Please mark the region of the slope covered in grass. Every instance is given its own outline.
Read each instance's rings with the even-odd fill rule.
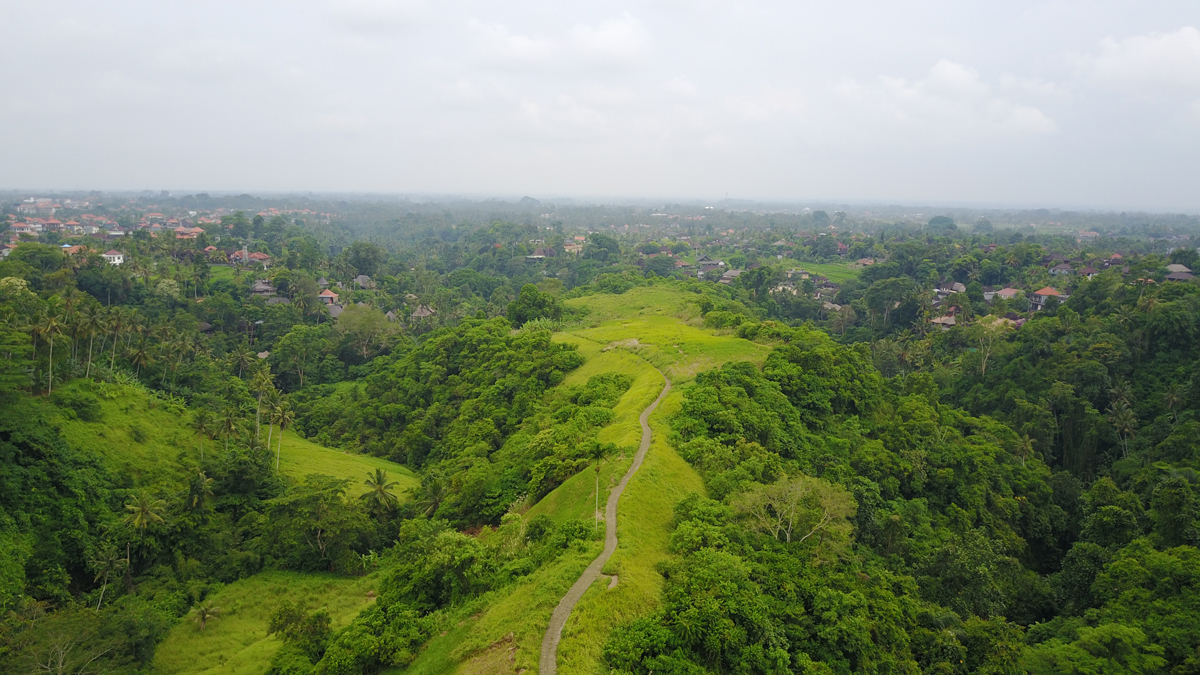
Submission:
[[[277,637],[266,635],[269,615],[280,601],[287,600],[309,609],[326,609],[330,614],[334,629],[344,626],[372,601],[376,581],[374,576],[358,577],[287,572],[265,572],[231,584],[209,598],[208,602],[219,609],[218,616],[206,624],[202,632],[195,623],[186,620],[176,624],[154,654],[153,671],[156,675],[262,675],[282,643]]]
[[[113,471],[120,474],[127,485],[152,485],[176,483],[183,480],[188,467],[200,464],[202,448],[208,458],[217,457],[223,449],[221,442],[204,439],[190,426],[187,412],[180,405],[152,397],[133,387],[107,385],[96,388],[101,410],[96,421],[86,422],[79,419],[62,419],[63,433],[73,446],[102,456]],[[361,494],[366,489],[362,481],[377,468],[384,468],[397,484],[395,492],[399,494],[419,483],[418,479],[404,466],[376,457],[350,454],[320,446],[300,437],[289,430],[285,431],[280,456],[280,469],[283,474],[296,478],[317,473],[350,480],[350,495]],[[276,428],[271,444],[272,453],[277,449],[279,432]],[[87,383],[77,382],[67,386],[68,390],[86,387]],[[263,441],[267,440],[268,428],[262,428]]]

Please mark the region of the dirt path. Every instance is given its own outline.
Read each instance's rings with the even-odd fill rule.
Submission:
[[[640,445],[629,469],[607,499],[605,513],[606,531],[604,548],[600,555],[592,562],[563,598],[553,612],[542,643],[539,666],[539,675],[557,675],[557,649],[564,626],[575,606],[586,591],[599,576],[602,569],[616,549],[618,542],[616,531],[618,501],[629,481],[642,464],[651,442],[651,431],[647,420],[672,387],[670,382],[664,375],[664,387],[659,395],[639,416],[642,433]]]

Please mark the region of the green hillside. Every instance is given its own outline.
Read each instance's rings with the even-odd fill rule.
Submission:
[[[179,404],[149,395],[136,387],[116,385],[97,385],[96,389],[102,412],[95,422],[84,422],[75,417],[62,420],[63,434],[73,445],[93,451],[104,457],[111,467],[125,478],[125,484],[139,486],[178,482],[200,462],[202,447],[206,453],[220,452],[222,442],[204,439],[191,428],[187,411]],[[310,474],[323,474],[350,481],[350,495],[356,495],[366,491],[362,481],[377,468],[386,469],[391,479],[398,483],[395,491],[402,492],[418,484],[418,479],[404,466],[377,457],[351,454],[319,446],[286,429],[279,455],[280,472],[298,479]],[[274,453],[278,444],[279,429],[274,429],[270,450]],[[66,387],[68,391],[87,386],[80,381]],[[264,425],[261,433],[265,443],[269,431]]]
[[[329,610],[334,628],[342,627],[374,599],[375,576],[357,577],[286,572],[262,572],[250,578],[233,583],[209,598],[209,602],[219,609],[219,614],[200,631],[194,623],[187,621],[177,623],[155,652],[153,672],[157,674],[186,675],[262,675],[282,641],[266,634],[269,614],[280,601],[288,600],[304,607]]]
[[[654,567],[667,556],[673,505],[686,494],[704,490],[698,475],[667,443],[667,421],[678,409],[683,389],[695,373],[729,361],[763,361],[768,347],[702,327],[690,297],[671,287],[638,287],[620,295],[600,294],[569,300],[569,304],[588,309],[585,326],[554,335],[556,341],[574,343],[586,362],[568,375],[561,386],[581,385],[594,375],[610,372],[631,375],[635,382],[614,408],[614,420],[597,434],[598,441],[614,443],[625,452],[600,466],[598,503],[604,505],[609,490],[627,470],[641,435],[638,418],[642,410],[658,396],[663,382],[657,366],[676,386],[651,417],[652,444],[644,463],[621,498],[618,527],[619,547],[604,572],[619,577],[614,589],[603,576],[582,599],[564,630],[559,655],[560,673],[595,673],[599,667],[599,654],[612,626],[649,613],[658,605],[662,579]],[[444,635],[434,638],[408,670],[392,672],[435,673],[536,672],[543,634],[551,612],[582,570],[600,550],[600,542],[594,542],[490,598],[485,609]],[[526,512],[526,519],[545,513],[559,523],[574,518],[592,519],[596,502],[596,473],[587,469],[569,479]]]

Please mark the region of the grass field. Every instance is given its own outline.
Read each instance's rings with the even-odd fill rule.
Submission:
[[[266,636],[266,628],[270,614],[281,600],[287,599],[311,610],[326,609],[331,614],[334,629],[345,626],[374,599],[367,594],[375,589],[376,579],[372,576],[354,578],[331,575],[282,572],[264,572],[227,586],[208,599],[219,609],[219,616],[208,623],[202,632],[194,622],[182,621],[175,625],[156,651],[151,671],[156,675],[263,675],[272,657],[282,644],[278,638]]]
[[[788,269],[801,269],[827,277],[834,283],[841,283],[858,277],[862,266],[852,263],[839,262],[835,263],[822,263],[802,262],[790,259],[783,259],[782,263],[786,265]]]
[[[214,280],[223,279],[233,281],[235,277],[235,269],[232,267],[215,265],[210,267],[210,280]]]
[[[102,456],[127,485],[151,486],[176,484],[200,462],[202,438],[189,425],[183,412],[132,388],[111,387],[113,398],[101,397],[102,416],[99,422],[64,420],[62,425],[64,434],[73,446]],[[357,495],[367,491],[364,482],[368,474],[378,467],[387,470],[390,478],[398,483],[396,490],[398,494],[420,482],[406,467],[376,457],[348,454],[311,443],[290,431],[285,431],[280,456],[280,471],[297,479],[314,472],[350,480],[350,495]],[[220,442],[203,439],[207,458],[218,457],[224,448]],[[278,443],[278,429],[270,446],[273,453]],[[265,442],[269,431],[264,427],[262,433]]]

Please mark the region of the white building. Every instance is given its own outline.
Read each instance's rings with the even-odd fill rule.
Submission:
[[[106,252],[102,255],[108,264],[117,265],[121,265],[124,261],[124,254],[114,249]]]

